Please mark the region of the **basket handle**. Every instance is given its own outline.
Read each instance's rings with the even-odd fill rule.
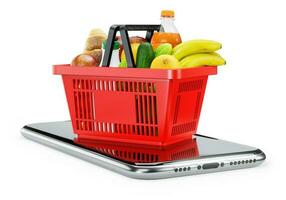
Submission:
[[[161,26],[162,25],[112,25],[109,30],[105,51],[102,64],[102,67],[108,67],[110,64],[111,57],[114,43],[116,36],[116,34],[119,30],[122,40],[123,47],[126,57],[127,64],[129,68],[134,68],[136,67],[131,49],[130,41],[129,40],[128,31],[147,31],[145,37],[148,42],[150,42],[154,31],[159,31]]]

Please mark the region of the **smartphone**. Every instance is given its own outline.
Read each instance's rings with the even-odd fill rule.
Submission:
[[[202,135],[195,134],[192,140],[185,141],[179,144],[168,147],[160,148],[156,148],[148,146],[139,146],[128,144],[113,143],[95,140],[90,140],[77,138],[77,136],[73,131],[71,121],[62,121],[58,122],[37,123],[24,126],[20,132],[27,138],[66,153],[77,157],[118,173],[132,178],[141,179],[159,179],[216,172],[254,167],[262,163],[267,158],[261,150],[257,148],[239,144]]]

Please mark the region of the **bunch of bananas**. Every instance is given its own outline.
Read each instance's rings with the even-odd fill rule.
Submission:
[[[192,68],[202,66],[216,66],[225,65],[226,63],[224,59],[217,53],[214,52],[218,50],[223,46],[218,42],[209,40],[191,40],[182,43],[178,45],[174,48],[172,53],[179,61],[179,67],[182,68]]]

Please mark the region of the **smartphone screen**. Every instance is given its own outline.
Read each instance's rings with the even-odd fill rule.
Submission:
[[[179,144],[163,148],[155,148],[150,146],[126,144],[122,143],[114,143],[96,140],[81,139],[76,137],[72,129],[71,121],[64,121],[62,122],[54,122],[33,124],[24,127],[27,129],[38,132],[40,134],[83,148],[93,152],[102,154],[118,160],[130,163],[152,163],[176,161],[185,160],[196,159],[205,157],[225,155],[247,152],[252,152],[256,150],[256,148],[248,146],[200,135],[194,135],[193,139]]]

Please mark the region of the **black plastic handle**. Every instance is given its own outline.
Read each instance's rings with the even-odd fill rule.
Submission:
[[[103,67],[109,67],[112,53],[113,49],[112,47],[113,47],[117,32],[119,31],[121,36],[123,47],[126,57],[127,64],[129,68],[136,68],[133,56],[129,39],[128,31],[147,31],[146,35],[145,37],[148,42],[150,42],[154,31],[159,31],[161,26],[162,25],[112,25],[109,30],[105,51],[102,64]]]

